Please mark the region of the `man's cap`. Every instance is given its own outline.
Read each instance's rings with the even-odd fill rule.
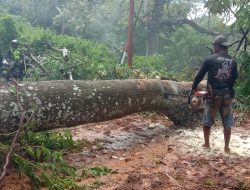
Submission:
[[[13,43],[18,43],[18,40],[16,39],[14,39],[10,42]]]
[[[215,37],[213,44],[214,45],[216,45],[220,44],[220,45],[228,47],[229,46],[229,42],[228,42],[226,37],[222,35],[218,35],[220,36]]]

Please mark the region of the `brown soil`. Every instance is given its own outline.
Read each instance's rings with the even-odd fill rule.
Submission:
[[[71,130],[75,140],[87,139],[94,142],[98,142],[98,145],[94,145],[90,148],[85,148],[79,152],[66,155],[65,159],[78,168],[80,172],[83,167],[104,166],[111,169],[116,172],[98,178],[102,183],[96,190],[180,190],[185,189],[189,190],[200,189],[250,189],[250,120],[248,119],[233,129],[231,144],[231,154],[224,153],[223,148],[223,132],[221,127],[215,126],[212,131],[211,138],[211,151],[201,148],[203,141],[202,128],[191,129],[177,128],[165,116],[157,114],[135,114],[123,118],[105,122],[82,125]],[[11,174],[5,178],[4,184],[0,188],[4,190],[26,190],[30,189],[27,179]],[[78,184],[90,184],[98,179],[90,178],[86,179],[80,179]]]

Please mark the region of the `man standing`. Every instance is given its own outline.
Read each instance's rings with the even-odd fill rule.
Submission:
[[[228,50],[229,44],[226,37],[221,35],[214,38],[213,49],[213,54],[209,56],[205,59],[201,68],[195,78],[193,82],[192,88],[192,92],[196,91],[198,85],[204,77],[207,72],[208,74],[207,87],[213,91],[211,97],[206,100],[204,104],[203,126],[204,138],[205,142],[202,146],[206,148],[210,148],[209,137],[210,137],[211,127],[215,122],[215,118],[218,111],[221,117],[224,129],[224,138],[225,144],[224,148],[225,152],[229,153],[230,151],[229,145],[231,134],[231,129],[234,125],[233,112],[234,84],[237,77],[237,65],[236,61],[231,58],[228,54]]]
[[[11,65],[10,74],[11,76],[9,77],[17,79],[22,81],[23,80],[25,67],[24,61],[24,57],[21,51],[18,47],[18,41],[15,39],[11,41],[11,47],[9,51],[7,53],[6,58],[7,62]]]

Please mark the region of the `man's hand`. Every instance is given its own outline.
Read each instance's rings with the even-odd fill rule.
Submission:
[[[192,105],[191,104],[191,99],[193,95],[194,95],[197,90],[198,92],[198,88],[194,89],[191,89],[188,97],[188,104]]]

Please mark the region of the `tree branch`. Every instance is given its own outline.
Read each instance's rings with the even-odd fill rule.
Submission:
[[[9,152],[8,152],[6,157],[4,166],[3,167],[3,171],[0,177],[0,182],[2,181],[7,173],[7,171],[10,161],[11,155],[13,151],[19,136],[23,129],[24,125],[23,122],[24,124],[24,115],[22,106],[20,102],[19,92],[18,85],[18,84],[14,79],[13,82],[15,84],[16,90],[16,95],[17,103],[20,114],[20,121],[18,130],[17,130],[11,145]]]
[[[242,44],[243,44],[244,40],[247,41],[247,36],[249,32],[249,29],[247,29],[244,33],[244,31],[242,28],[243,34],[243,35],[240,41],[239,42],[238,47],[237,45],[236,52],[238,52],[239,51]],[[247,44],[246,43],[244,48],[246,48]]]
[[[211,31],[199,25],[195,22],[186,18],[177,18],[175,19],[165,19],[160,22],[163,25],[182,25],[186,24],[189,25],[195,30],[201,33],[204,33],[212,36],[216,36],[220,34],[221,33],[217,32]],[[229,36],[231,34],[224,34],[225,36]]]
[[[39,65],[37,66],[41,69],[44,74],[47,74],[48,72],[42,65],[40,61],[31,53],[31,47],[29,45],[25,44],[23,45],[25,46],[27,50],[27,54],[30,59],[37,65]]]

